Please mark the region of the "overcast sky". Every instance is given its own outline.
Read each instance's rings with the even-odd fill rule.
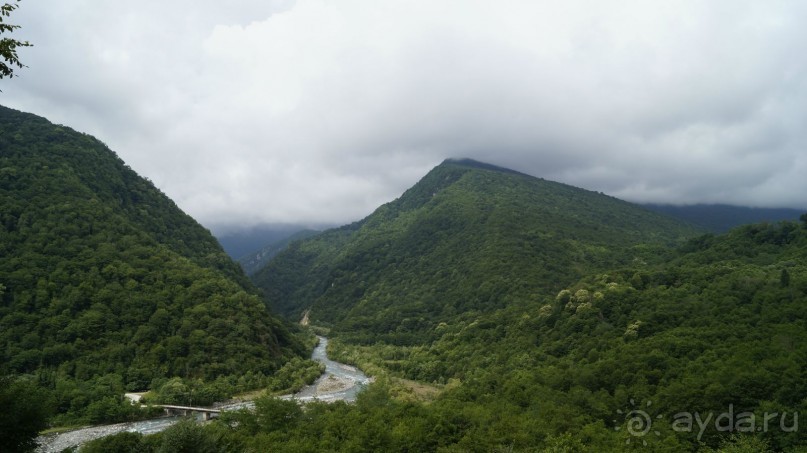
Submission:
[[[446,157],[469,157],[634,201],[683,203],[716,202],[758,206],[807,208],[807,2],[766,0],[621,1],[323,0],[140,0],[23,0],[9,21],[23,26],[13,36],[35,44],[18,52],[28,67],[1,83],[0,103],[96,136],[205,225],[219,232],[231,226],[264,223],[343,223],[357,220],[398,195]]]

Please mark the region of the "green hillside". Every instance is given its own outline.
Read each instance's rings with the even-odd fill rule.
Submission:
[[[307,238],[316,235],[319,231],[311,230],[301,230],[289,236],[266,245],[259,250],[246,254],[238,259],[237,261],[247,275],[251,275],[255,273],[265,266],[274,256],[286,249],[289,245],[295,241]]]
[[[574,451],[623,451],[629,439],[639,451],[647,441],[652,451],[692,451],[733,441],[747,446],[733,451],[793,451],[807,444],[807,434],[799,426],[798,416],[807,411],[807,310],[807,228],[793,223],[746,225],[720,237],[704,236],[688,241],[663,263],[631,265],[588,276],[552,295],[533,301],[524,301],[490,313],[479,313],[440,327],[440,339],[422,347],[397,347],[380,343],[368,346],[341,345],[336,352],[342,359],[367,369],[426,382],[457,382],[426,411],[435,416],[450,407],[463,414],[453,419],[464,431],[454,439],[466,448],[515,444],[517,450],[549,445],[566,435]],[[640,409],[652,416],[654,430],[646,440],[625,433],[626,413]],[[695,413],[705,422],[703,429],[696,424]]]
[[[381,207],[364,220],[293,244],[252,278],[266,293],[273,309],[294,319],[310,308],[313,322],[333,326],[337,332],[360,342],[386,341],[397,344],[420,344],[437,338],[436,326],[476,311],[484,312],[556,292],[589,272],[639,260],[652,260],[658,256],[657,249],[693,235],[695,231],[684,224],[611,197],[468,160],[449,160],[437,167],[398,199]]]
[[[148,181],[137,175],[100,141],[32,115],[0,107],[0,338],[0,374],[29,375],[55,395],[57,412],[97,420],[114,418],[124,391],[145,390],[175,376],[207,383],[217,380],[228,389],[262,385],[261,376],[269,375],[289,359],[305,351],[283,323],[272,317],[239,267],[227,257],[210,233],[187,215]]]
[[[244,415],[232,431],[232,419],[203,428],[208,444],[255,451],[621,452],[625,451],[706,452],[803,452],[807,446],[807,432],[798,424],[807,407],[807,224],[787,223],[746,225],[721,236],[698,235],[674,246],[664,246],[692,232],[678,224],[607,197],[472,163],[447,161],[399,199],[360,222],[296,244],[276,258],[261,275],[274,297],[287,297],[283,310],[292,316],[309,307],[322,323],[332,323],[330,356],[373,373],[379,379],[351,406],[342,404],[298,406],[268,399],[259,404],[256,415]],[[540,236],[551,234],[563,248],[544,247]],[[549,268],[549,262],[562,263],[560,271]],[[502,291],[490,293],[485,283]],[[424,323],[410,329],[412,319]]]

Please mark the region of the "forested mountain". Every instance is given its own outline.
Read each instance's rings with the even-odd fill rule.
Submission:
[[[254,277],[272,307],[294,320],[306,311],[317,326],[330,328],[330,356],[359,366],[378,379],[352,404],[311,403],[303,409],[293,401],[260,398],[254,412],[231,412],[204,426],[185,421],[154,437],[125,433],[90,444],[87,451],[224,451],[579,452],[664,451],[731,452],[806,451],[807,431],[797,425],[807,405],[807,221],[746,225],[716,237],[672,218],[610,197],[468,160],[449,160],[432,170],[419,183],[360,222],[291,243]],[[231,391],[266,386],[271,374],[305,351],[288,326],[269,315],[255,288],[206,231],[96,139],[33,116],[0,107],[0,405],[0,451],[30,445],[30,433],[19,429],[23,423],[33,428],[53,408],[60,422],[99,422],[126,418],[134,409],[120,398],[123,390],[161,389],[161,394],[210,401]]]
[[[228,432],[214,425],[207,429],[209,443],[246,449],[311,452],[321,451],[562,452],[662,451],[667,452],[804,452],[807,434],[801,425],[807,404],[807,224],[789,223],[742,226],[722,236],[701,235],[666,253],[663,260],[652,262],[638,260],[586,276],[551,294],[544,292],[530,299],[518,298],[499,310],[473,311],[437,326],[438,339],[418,346],[402,346],[383,341],[358,346],[348,334],[331,340],[334,354],[382,377],[352,407],[344,405],[311,405],[304,411],[280,401],[260,404],[255,420],[268,420],[271,413],[284,413],[284,419],[258,426],[242,419],[237,429]],[[428,404],[412,401],[411,387],[401,386],[394,376],[435,384],[442,392]]]
[[[312,406],[303,414],[288,406],[286,424],[265,426],[254,431],[235,430],[226,440],[253,449],[338,450],[370,445],[383,451],[720,451],[803,451],[807,437],[797,418],[807,410],[807,225],[790,222],[741,226],[722,236],[697,235],[677,222],[608,197],[471,162],[445,162],[400,198],[362,221],[297,243],[277,257],[256,277],[290,317],[311,307],[310,318],[332,328],[332,355],[381,377],[380,383],[360,398],[356,407]],[[419,403],[416,389],[395,379],[404,378],[435,386],[441,393],[428,404]]]
[[[650,210],[665,214],[685,221],[714,233],[724,233],[735,227],[742,225],[766,222],[791,221],[798,220],[803,211],[786,208],[763,208],[747,207],[717,204],[677,205],[658,204],[645,204],[641,206]]]
[[[38,384],[54,394],[57,412],[91,420],[115,418],[124,390],[143,390],[173,376],[239,386],[262,385],[261,376],[270,374],[292,357],[304,353],[304,348],[283,323],[270,315],[251,283],[208,232],[150,183],[136,174],[99,140],[37,117],[0,106],[0,320],[0,374],[32,375]]]
[[[358,341],[386,340],[398,344],[422,344],[438,337],[437,325],[474,313],[498,309],[520,300],[531,300],[566,286],[589,272],[631,262],[656,259],[658,249],[694,234],[696,230],[678,221],[607,196],[469,160],[448,160],[434,169],[398,199],[382,206],[362,221],[293,244],[253,277],[255,282],[264,289],[273,308],[294,319],[310,308],[310,318]]]
[[[255,273],[265,266],[271,259],[279,253],[288,248],[290,244],[296,241],[314,236],[318,231],[305,229],[297,232],[287,237],[274,241],[258,250],[247,254],[238,259],[238,262],[247,275],[251,275]]]

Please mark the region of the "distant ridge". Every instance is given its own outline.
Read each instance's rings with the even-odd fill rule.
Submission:
[[[302,225],[282,224],[268,224],[217,233],[214,228],[213,233],[225,251],[232,259],[238,261],[245,256],[255,253],[268,246],[277,242],[282,241],[301,231],[310,228]]]
[[[319,231],[306,229],[295,233],[289,236],[274,241],[258,250],[240,257],[237,261],[248,275],[252,275],[263,267],[269,260],[288,247],[294,241],[307,238],[316,235]]]
[[[708,230],[714,233],[724,233],[735,227],[742,225],[765,222],[792,221],[798,220],[805,211],[787,208],[763,208],[747,207],[719,204],[674,205],[658,204],[643,204],[642,206],[650,210],[668,215],[685,221]]]

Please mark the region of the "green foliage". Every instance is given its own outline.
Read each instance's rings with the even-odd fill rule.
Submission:
[[[727,439],[721,444],[720,448],[716,450],[719,453],[768,453],[773,452],[765,441],[755,437],[745,436],[731,436],[731,438]],[[704,449],[704,452],[713,451]]]
[[[290,243],[316,235],[318,232],[314,230],[302,230],[284,239],[272,243],[257,251],[248,254],[238,259],[238,262],[244,270],[247,275],[251,275],[255,273],[265,266],[272,258],[282,251],[289,247]]]
[[[514,434],[534,434],[514,443],[515,451],[542,443],[533,436],[537,431],[565,445],[564,433],[572,433],[571,444],[583,443],[585,450],[619,451],[620,440],[606,428],[614,429],[617,411],[628,412],[633,402],[652,402],[651,414],[664,416],[654,424],[660,434],[652,439],[655,448],[668,451],[695,450],[701,445],[733,451],[750,451],[766,444],[772,451],[785,451],[807,443],[803,433],[781,429],[781,418],[775,418],[768,430],[762,427],[765,414],[788,414],[784,426],[792,426],[794,414],[805,411],[807,384],[803,368],[807,355],[807,313],[803,309],[807,296],[807,232],[792,223],[754,225],[738,228],[726,235],[683,246],[668,262],[619,269],[586,277],[553,296],[543,296],[489,312],[475,312],[439,326],[440,337],[427,345],[403,347],[380,342],[364,346],[332,338],[332,355],[368,369],[380,369],[390,374],[440,384],[454,378],[462,383],[447,390],[430,407],[435,409],[446,403],[488,414],[500,405],[531,428],[505,430]],[[726,438],[738,431],[720,432],[713,423],[700,436],[697,429],[683,433],[672,430],[672,415],[683,412],[718,415],[732,410],[734,414],[753,413],[759,432],[728,444]],[[581,433],[599,423],[602,427],[587,440]],[[470,430],[491,429],[486,420]],[[782,285],[782,269],[787,269],[789,285]]]
[[[381,207],[364,220],[293,244],[253,277],[275,310],[296,320],[310,307],[312,322],[334,327],[334,333],[361,344],[382,341],[399,345],[425,344],[437,338],[437,324],[461,318],[471,311],[492,311],[520,300],[529,300],[540,294],[556,291],[595,269],[603,269],[639,260],[657,259],[659,247],[693,234],[694,230],[673,220],[607,196],[471,162],[447,161],[433,170],[398,199]]]
[[[807,231],[794,222],[747,225],[720,236],[697,236],[676,248],[666,246],[692,231],[661,222],[595,195],[550,185],[522,176],[448,163],[438,168],[399,200],[384,206],[363,221],[292,245],[255,278],[275,300],[285,301],[277,307],[293,318],[312,305],[311,318],[332,328],[329,352],[334,359],[357,365],[381,378],[354,406],[312,406],[303,413],[307,431],[291,423],[280,437],[246,421],[232,432],[256,450],[294,448],[298,451],[644,451],[794,451],[807,444],[805,433],[786,428],[807,408],[807,381],[803,365],[807,359]],[[685,413],[716,417],[722,414],[754,414],[757,425],[753,433],[719,429],[713,423],[704,429],[674,430],[673,415]],[[385,376],[426,382],[444,391],[428,404],[397,400],[383,382]],[[628,434],[625,415],[639,404],[653,416],[653,431],[643,439]],[[778,414],[768,428],[762,426],[765,415]],[[539,199],[524,195],[543,189]]]
[[[297,423],[302,419],[303,411],[297,402],[267,397],[263,397],[255,400],[255,412],[258,431],[267,433],[288,431],[289,428]]]
[[[187,418],[179,421],[158,434],[146,436],[138,433],[123,432],[89,442],[80,449],[81,453],[131,452],[144,453],[211,453],[225,451],[238,451],[238,449],[227,448],[227,444],[220,439],[220,435],[216,429],[204,428],[191,418]]]
[[[0,451],[7,452],[32,451],[36,446],[35,440],[39,432],[47,426],[47,419],[52,413],[54,404],[52,395],[39,387],[29,379],[18,379],[0,375],[0,429]]]
[[[27,47],[32,45],[28,42],[6,37],[0,38],[0,56],[5,61],[0,61],[0,79],[6,77],[10,78],[14,76],[14,66],[21,68],[25,67],[20,61],[17,52],[17,47]],[[5,33],[10,33],[20,28],[21,26],[5,23],[6,18],[19,6],[13,3],[4,3],[0,8],[0,34]]]
[[[494,451],[796,451],[807,443],[804,433],[774,421],[770,428],[745,433],[708,426],[702,431],[673,429],[673,414],[754,414],[760,424],[765,414],[792,415],[807,410],[807,230],[792,222],[747,225],[720,236],[696,236],[677,248],[668,247],[694,231],[608,197],[473,163],[445,162],[404,195],[360,222],[293,244],[256,277],[280,311],[295,318],[312,305],[312,320],[332,328],[331,355],[378,375],[353,405],[313,403],[302,408],[293,402],[263,397],[252,411],[229,413],[203,427],[188,419],[155,436],[120,435],[88,448],[148,451],[364,451],[439,452]],[[304,349],[282,325],[268,315],[249,284],[204,231],[96,141],[14,112],[0,109],[4,116],[0,138],[0,248],[5,258],[0,264],[0,340],[3,364],[25,377],[0,388],[0,396],[25,392],[33,409],[46,408],[51,398],[63,420],[127,419],[137,414],[120,396],[124,390],[152,387],[155,401],[202,404],[237,390],[264,387],[280,392],[316,378],[320,365],[290,356]],[[442,390],[426,404],[402,398],[390,382],[412,379]],[[628,433],[626,414],[638,406],[653,416],[653,430],[642,439]],[[25,424],[32,427],[48,414],[36,412]]]
[[[80,453],[106,453],[110,452],[123,453],[143,453],[151,450],[147,448],[143,441],[143,435],[139,433],[125,432],[115,434],[89,442],[81,447]]]
[[[784,287],[788,287],[790,284],[790,275],[787,269],[782,269],[781,273],[780,274],[780,286]]]
[[[217,444],[217,440],[212,436],[212,431],[206,431],[194,420],[189,418],[180,421],[168,428],[159,435],[159,443],[157,447],[154,451],[157,453],[213,453],[219,451]]]
[[[325,370],[325,366],[318,362],[295,357],[287,362],[275,373],[271,377],[268,381],[266,387],[267,391],[279,394],[297,392],[307,385],[313,384],[319,376],[323,374]]]
[[[185,213],[148,181],[137,175],[101,142],[35,116],[0,107],[0,256],[0,360],[12,374],[35,374],[38,384],[55,395],[60,421],[128,420],[139,415],[123,398],[124,391],[146,391],[154,380],[177,376],[190,381],[227,379],[228,389],[235,390],[251,384],[260,385],[290,358],[305,353],[305,348],[282,322],[272,317],[239,267],[227,257],[211,234]]]
[[[151,397],[145,402],[154,403],[193,406],[208,406],[218,401],[222,401],[227,398],[235,391],[247,389],[234,387],[225,379],[206,382],[200,379],[182,379],[177,376],[162,383],[157,379],[153,384],[154,390],[150,393]]]

